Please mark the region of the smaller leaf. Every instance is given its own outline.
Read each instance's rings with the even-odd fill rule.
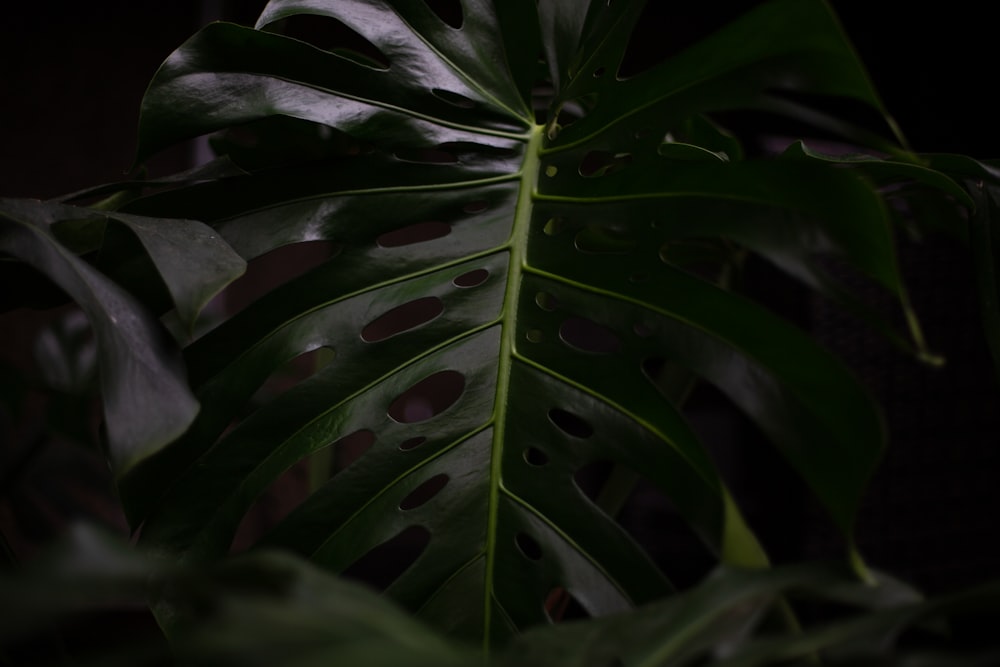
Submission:
[[[107,428],[110,459],[119,476],[140,460],[154,453],[178,436],[190,425],[199,407],[186,382],[179,354],[160,325],[128,293],[64,247],[51,235],[50,226],[67,207],[37,201],[0,199],[0,249],[37,268],[74,299],[82,308],[90,321],[97,342],[99,370]]]
[[[206,304],[227,285],[244,273],[247,263],[210,227],[194,220],[156,219],[114,212],[109,218],[123,224],[136,235],[169,291],[179,317],[189,332],[193,330],[197,317]]]

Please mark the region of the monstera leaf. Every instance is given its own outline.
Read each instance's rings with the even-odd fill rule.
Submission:
[[[904,178],[962,191],[882,138],[876,147],[896,156],[883,171],[793,147],[779,156],[748,155],[724,122],[739,110],[785,115],[856,143],[877,135],[815,111],[810,102],[836,96],[882,113],[881,104],[824,2],[781,0],[763,5],[696,45],[646,68],[631,66],[643,2],[464,1],[445,7],[385,0],[272,0],[254,28],[218,22],[205,28],[167,59],[150,85],[141,114],[140,160],[177,141],[209,133],[246,172],[144,196],[122,210],[206,221],[247,261],[317,245],[330,257],[263,294],[185,348],[185,361],[202,410],[187,434],[128,473],[121,481],[121,497],[144,546],[193,561],[226,555],[244,518],[267,487],[305,460],[316,470],[330,451],[337,465],[259,543],[290,549],[337,573],[379,569],[388,595],[436,627],[494,646],[527,627],[553,620],[573,601],[589,616],[623,611],[672,593],[670,565],[657,564],[615,519],[615,507],[586,483],[590,472],[610,465],[613,479],[641,478],[663,493],[712,553],[728,565],[762,567],[769,562],[712,459],[681,410],[689,378],[712,384],[758,425],[807,484],[849,540],[860,497],[885,443],[880,413],[847,369],[799,329],[729,286],[749,252],[760,256],[808,287],[863,312],[821,258],[834,257],[907,303],[894,258],[891,225],[895,211],[879,185]],[[276,395],[260,389],[303,356],[316,371]],[[911,316],[910,346],[925,353]]]

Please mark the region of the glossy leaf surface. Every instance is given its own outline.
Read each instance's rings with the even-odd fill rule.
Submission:
[[[230,128],[232,138],[289,122],[313,132],[321,157],[246,166],[249,172],[141,198],[124,210],[205,220],[247,261],[319,241],[332,257],[275,287],[186,348],[184,357],[203,410],[186,436],[122,481],[123,500],[146,546],[196,560],[224,555],[256,499],[298,463],[332,450],[340,467],[260,541],[289,548],[336,572],[355,573],[390,553],[403,567],[386,585],[388,595],[441,629],[491,644],[559,616],[557,601],[573,600],[590,616],[623,611],[673,592],[670,577],[583,488],[579,472],[603,462],[631,470],[662,492],[713,554],[729,563],[758,567],[768,563],[704,446],[682,415],[670,368],[714,384],[771,439],[849,536],[863,488],[884,447],[881,418],[862,388],[836,360],[796,327],[728,288],[727,277],[745,251],[759,254],[808,286],[839,297],[815,257],[834,254],[901,297],[885,200],[862,173],[822,159],[743,160],[738,142],[703,116],[721,110],[774,108],[775,91],[851,97],[879,108],[879,102],[825,4],[799,0],[768,3],[707,41],[629,78],[616,76],[642,3],[542,3],[463,0],[461,28],[450,26],[423,3],[338,0],[274,0],[254,29],[221,23],[207,27],[165,61],[144,100],[140,157],[187,137]],[[524,26],[528,49],[540,38],[553,88],[546,123],[537,125],[527,86],[544,72],[513,36]],[[321,350],[327,361],[283,394],[261,401],[259,390],[288,363]],[[318,46],[286,34],[300,18],[333,28],[349,49]]]

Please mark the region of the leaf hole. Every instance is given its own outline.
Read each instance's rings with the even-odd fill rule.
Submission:
[[[544,340],[544,336],[543,332],[539,329],[530,329],[526,332],[525,336],[528,341],[534,343],[539,343]]]
[[[446,223],[434,221],[428,221],[414,224],[399,229],[384,233],[377,237],[376,242],[381,248],[390,248],[406,246],[433,240],[449,235],[453,229]]]
[[[597,68],[593,72],[593,78],[599,78],[603,77],[606,72],[606,68],[602,66]]]
[[[622,346],[616,333],[604,326],[582,317],[574,317],[565,320],[560,327],[559,334],[564,343],[580,351],[595,354],[610,354],[618,352]]]
[[[451,105],[464,109],[473,109],[476,105],[475,101],[458,93],[434,87],[431,91],[434,96]]]
[[[285,18],[280,23],[280,32],[289,37],[308,43],[317,48],[334,53],[365,66],[380,70],[389,70],[390,60],[380,49],[362,35],[335,18],[311,14],[297,14]]]
[[[427,438],[423,436],[419,436],[410,438],[401,443],[398,448],[402,451],[408,451],[416,448],[426,442]]]
[[[544,172],[547,177],[554,177],[558,172],[558,168],[553,165],[549,165],[545,167]]]
[[[250,548],[270,530],[302,503],[309,496],[309,471],[307,461],[300,461],[281,474],[264,489],[244,514],[234,533],[230,548],[230,553],[240,553]]]
[[[384,591],[416,561],[430,542],[431,532],[423,526],[410,526],[392,538],[370,550],[340,573],[343,576],[366,584],[379,592]]]
[[[551,621],[555,623],[572,620],[589,619],[590,615],[574,596],[572,596],[564,587],[555,587],[546,594],[544,605],[546,613]]]
[[[442,413],[458,401],[465,389],[465,376],[457,371],[445,370],[428,376],[405,391],[392,402],[388,409],[388,415],[394,420],[400,423],[416,423],[424,421]]]
[[[589,438],[594,432],[593,427],[586,421],[577,415],[560,408],[551,408],[548,413],[548,417],[553,424],[565,433],[573,437],[582,439]]]
[[[554,236],[564,230],[566,227],[565,221],[561,218],[553,217],[547,221],[543,228],[543,232],[548,236]]]
[[[545,292],[540,292],[536,294],[535,301],[539,308],[545,311],[550,312],[555,311],[558,307],[558,300],[552,294]]]
[[[579,173],[583,176],[588,178],[605,176],[622,170],[632,162],[632,155],[628,153],[612,153],[605,151],[589,151],[582,159],[579,166]]]
[[[545,452],[535,447],[529,447],[524,450],[522,457],[529,465],[536,466],[545,466],[549,461],[549,459]]]
[[[289,391],[314,374],[319,367],[333,357],[333,352],[329,347],[317,346],[298,355],[282,364],[272,372],[268,378],[263,382],[249,399],[247,407],[251,411]]]
[[[331,476],[346,469],[360,458],[374,443],[376,439],[375,433],[368,429],[361,429],[339,439],[331,445],[334,451],[334,468],[331,472]]]
[[[478,286],[484,283],[490,275],[488,269],[476,269],[456,277],[452,282],[456,287],[465,288],[470,288]]]
[[[459,29],[462,27],[464,18],[462,8],[461,0],[424,0],[428,7],[446,24],[455,29]]]
[[[324,240],[316,240],[289,244],[271,250],[248,261],[245,273],[224,289],[216,298],[230,315],[237,313],[269,292],[303,275],[339,254],[342,248],[340,244]]]
[[[395,307],[372,321],[362,329],[361,336],[364,341],[370,343],[378,342],[421,326],[437,318],[444,310],[444,303],[437,297],[424,297]]]
[[[541,560],[543,553],[541,547],[535,539],[523,532],[519,532],[515,537],[515,543],[518,549],[525,558],[534,561]]]
[[[399,505],[399,509],[406,511],[414,509],[427,503],[443,489],[447,484],[449,480],[449,476],[445,474],[439,474],[432,477],[421,484],[404,498]]]
[[[670,264],[669,253],[669,244],[665,243],[660,246],[658,253],[658,259],[665,264]]]

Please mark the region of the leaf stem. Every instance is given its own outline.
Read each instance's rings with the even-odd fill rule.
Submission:
[[[486,539],[486,559],[484,583],[483,648],[486,653],[490,650],[493,597],[493,580],[497,549],[496,538],[501,487],[502,460],[511,369],[516,351],[516,316],[522,273],[526,260],[527,241],[540,168],[539,154],[544,136],[544,126],[537,125],[532,130],[521,171],[520,188],[509,241],[510,253],[506,292],[504,298],[501,344],[496,396],[493,414],[494,430],[489,477],[489,494]]]

